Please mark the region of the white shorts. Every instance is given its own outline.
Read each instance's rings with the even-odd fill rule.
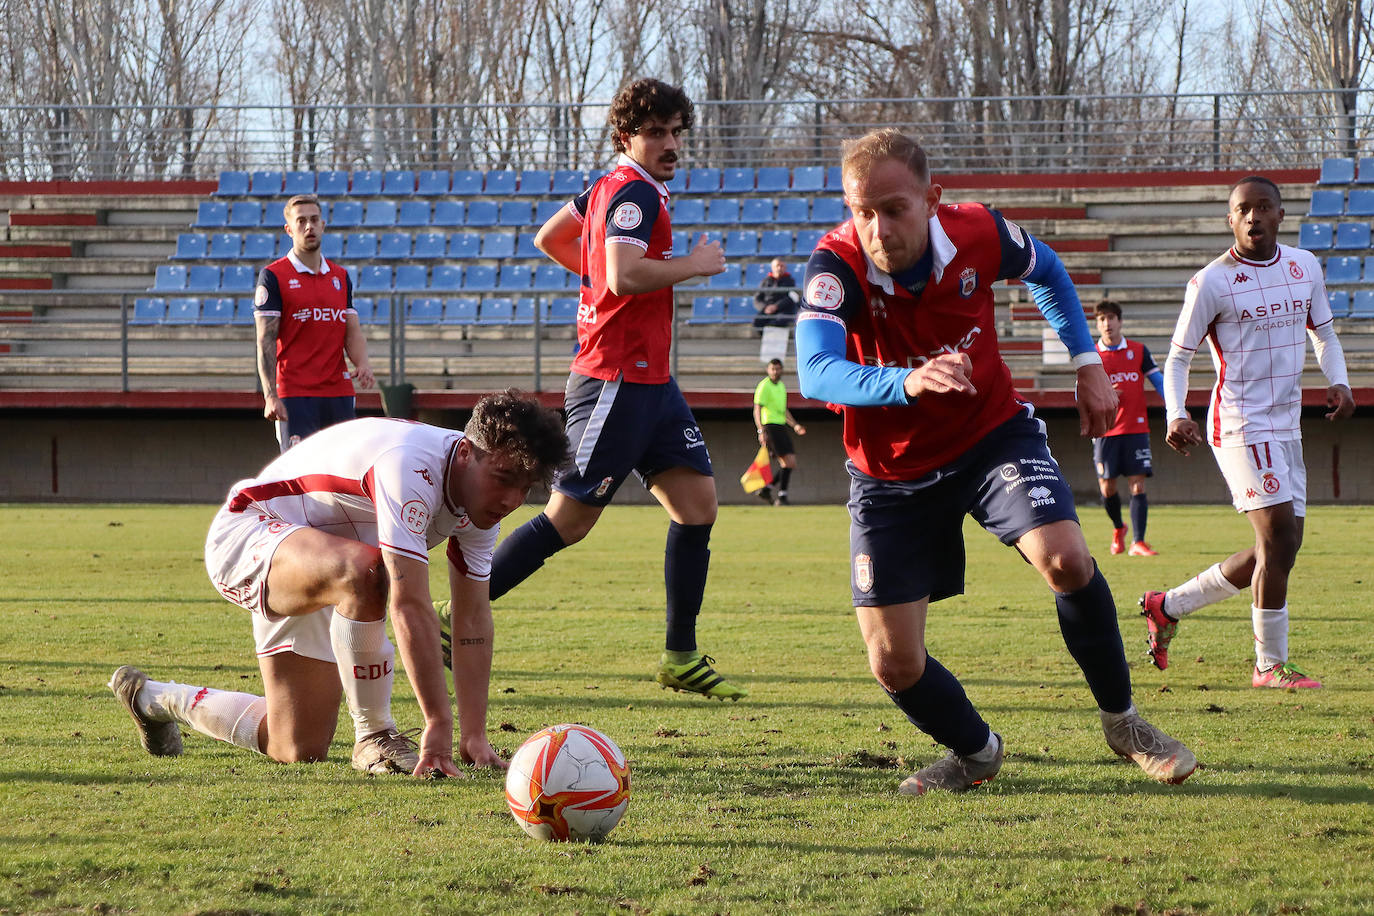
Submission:
[[[329,606],[305,615],[283,616],[269,612],[265,603],[266,581],[272,558],[278,546],[292,532],[302,527],[259,512],[231,512],[222,506],[210,525],[205,547],[205,564],[212,584],[229,601],[251,612],[256,653],[259,658],[288,652],[329,662],[335,662],[329,631],[333,611]]]
[[[1233,504],[1238,511],[1243,512],[1292,501],[1295,516],[1304,517],[1305,510],[1307,474],[1303,458],[1301,439],[1263,442],[1241,446],[1221,447],[1213,446],[1213,454],[1231,492]]]

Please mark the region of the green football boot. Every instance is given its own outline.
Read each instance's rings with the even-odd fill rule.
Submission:
[[[727,681],[712,668],[713,658],[698,653],[682,664],[673,663],[666,652],[661,657],[656,680],[665,688],[671,688],[676,691],[690,691],[723,701],[727,699],[735,701],[748,696],[748,691]]]
[[[450,603],[450,599],[442,599],[432,602],[440,624],[441,638],[441,650],[444,667],[452,670],[452,627]]]

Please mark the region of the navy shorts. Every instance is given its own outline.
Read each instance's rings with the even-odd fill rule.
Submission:
[[[1033,529],[1061,520],[1077,520],[1071,489],[1049,451],[1043,423],[1026,412],[997,427],[960,459],[916,481],[887,481],[868,476],[849,463],[851,479],[851,587],[855,606],[881,607],[929,598],[935,601],[963,593],[965,564],[963,520],[969,513],[984,528],[1009,546]]]
[[[795,449],[787,426],[782,424],[765,424],[763,428],[765,435],[765,442],[771,456],[776,457],[786,456],[795,454]]]
[[[647,488],[654,475],[674,467],[684,466],[707,476],[713,476],[709,454],[696,421],[674,379],[662,384],[644,384],[602,380],[573,373],[569,378],[565,394],[566,427],[573,453],[573,464],[556,479],[554,489],[580,502],[595,506],[607,506],[622,482],[633,472]]]
[[[1119,477],[1152,476],[1152,452],[1148,433],[1130,433],[1093,439],[1093,457],[1098,479],[1109,480]]]
[[[277,421],[276,425],[280,448],[283,452],[306,437],[329,426],[356,418],[354,395],[333,397],[288,397],[282,399],[287,413],[287,421]]]

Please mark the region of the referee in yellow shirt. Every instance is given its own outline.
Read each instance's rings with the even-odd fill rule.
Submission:
[[[772,359],[767,366],[767,375],[756,387],[753,402],[753,416],[759,442],[779,464],[780,470],[776,479],[776,490],[766,486],[759,491],[760,498],[779,506],[788,504],[788,488],[792,472],[796,465],[795,451],[788,427],[799,435],[805,435],[805,428],[795,420],[786,407],[787,391],[781,380],[784,365],[780,359]]]

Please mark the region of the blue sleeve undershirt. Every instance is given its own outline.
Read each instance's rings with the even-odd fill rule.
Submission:
[[[1064,344],[1071,357],[1096,349],[1077,293],[1062,262],[1054,251],[1042,242],[1032,238],[1036,259],[1035,267],[1023,279],[1037,307]]]

